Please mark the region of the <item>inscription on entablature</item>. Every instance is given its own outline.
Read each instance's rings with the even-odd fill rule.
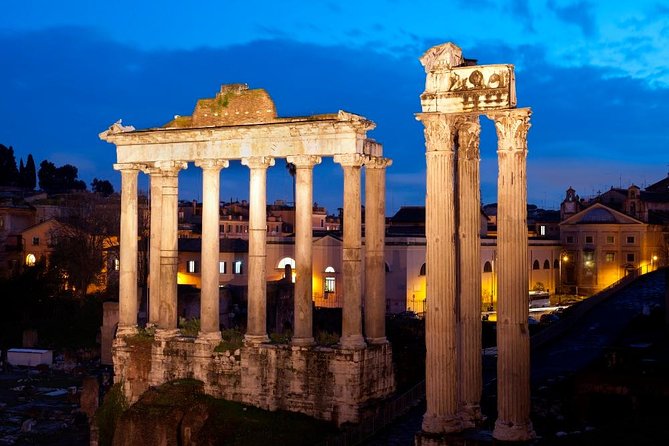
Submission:
[[[516,107],[515,80],[513,65],[483,65],[481,66],[468,66],[449,69],[440,69],[427,72],[426,90],[421,96],[422,112],[428,112],[452,113],[507,109]]]

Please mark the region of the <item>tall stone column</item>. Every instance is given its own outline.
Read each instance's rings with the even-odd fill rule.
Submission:
[[[342,276],[344,299],[343,305],[342,336],[340,340],[340,347],[350,349],[361,349],[366,346],[362,333],[362,303],[361,284],[362,280],[361,257],[361,167],[364,161],[363,155],[359,154],[334,155],[334,161],[342,165],[344,176],[344,187],[343,272]]]
[[[480,404],[482,388],[481,337],[481,285],[480,262],[480,220],[481,216],[479,158],[480,123],[478,115],[464,117],[458,128],[457,176],[458,185],[457,189],[459,272],[459,310],[458,363],[459,412],[464,428],[474,427],[476,422],[482,419]]]
[[[151,167],[145,171],[150,177],[150,231],[149,254],[149,290],[148,319],[149,325],[156,327],[159,323],[159,313],[161,294],[161,281],[160,270],[162,222],[162,172],[159,168]]]
[[[454,196],[454,152],[456,129],[459,117],[438,113],[420,113],[416,115],[425,127],[427,173],[426,216],[426,353],[426,412],[423,417],[422,430],[428,433],[450,433],[460,431],[463,427],[458,415],[456,312],[455,203]]]
[[[256,156],[242,159],[242,164],[248,166],[250,170],[249,248],[248,259],[248,310],[247,331],[245,335],[245,341],[251,344],[257,344],[269,341],[266,325],[266,234],[267,230],[266,211],[266,178],[267,168],[274,165],[274,159],[266,156]]]
[[[121,203],[119,277],[119,320],[117,336],[130,335],[136,333],[137,327],[138,298],[137,289],[138,240],[138,214],[137,181],[140,166],[136,164],[115,164],[113,169],[121,171]]]
[[[367,341],[372,344],[381,344],[387,342],[385,332],[386,295],[385,288],[385,169],[393,163],[390,159],[379,157],[370,157],[365,162],[365,317],[365,333]]]
[[[313,203],[313,166],[321,162],[321,158],[317,156],[304,155],[288,156],[287,161],[295,165],[296,169],[296,195],[295,250],[296,276],[294,298],[294,332],[292,340],[293,345],[305,346],[314,345],[313,330],[312,268],[312,246],[313,232],[312,225]]]
[[[219,268],[220,246],[220,172],[221,168],[227,168],[230,163],[226,160],[207,159],[198,161],[194,164],[202,169],[203,181],[202,235],[201,240],[201,274],[200,331],[198,335],[199,339],[213,342],[220,341],[221,335],[219,324]]]
[[[168,338],[174,336],[178,333],[177,326],[177,280],[178,258],[178,172],[187,167],[187,162],[171,161],[156,162],[156,166],[162,171],[162,209],[160,269],[161,287],[159,310],[159,322],[156,337]]]
[[[494,438],[505,441],[525,441],[535,437],[530,417],[530,348],[528,324],[528,280],[527,257],[528,236],[526,220],[527,210],[527,180],[526,175],[527,133],[529,128],[530,108],[493,112],[488,115],[495,122],[498,138],[498,161],[499,165],[498,188],[497,238],[498,250],[498,279],[497,336],[498,358],[497,372],[498,390],[498,415],[493,433]]]

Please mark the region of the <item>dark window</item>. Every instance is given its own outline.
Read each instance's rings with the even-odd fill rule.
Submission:
[[[32,240],[32,245],[35,246],[39,245],[40,243],[40,238],[38,237],[33,237]]]
[[[567,236],[566,238],[566,242],[569,243],[574,243],[574,237],[572,236]]]
[[[492,271],[492,266],[491,262],[487,261],[486,261],[483,268],[483,272],[486,273],[491,273]]]
[[[548,259],[547,258],[544,262],[543,269],[550,269],[550,263]]]
[[[593,236],[586,236],[585,239],[585,243],[590,244],[594,243],[593,242]]]
[[[385,262],[385,271],[386,273],[390,272],[390,268],[387,262]]]
[[[635,237],[633,236],[627,236],[627,243],[630,244],[634,244],[635,242]]]
[[[421,276],[425,276],[426,274],[426,265],[425,263],[421,266],[419,274]]]
[[[553,263],[553,268],[555,269],[559,269],[560,263],[559,259],[555,259]]]
[[[633,253],[629,253],[626,255],[627,261],[628,262],[634,262],[635,260],[635,254]]]
[[[540,265],[538,260],[534,260],[533,265],[533,270],[538,270],[540,269]]]

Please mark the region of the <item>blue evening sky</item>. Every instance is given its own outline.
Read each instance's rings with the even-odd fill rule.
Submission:
[[[389,215],[402,205],[423,204],[425,183],[424,143],[421,124],[414,119],[426,76],[417,58],[430,46],[451,40],[463,48],[464,55],[483,63],[515,63],[518,105],[533,107],[532,127],[529,133],[528,198],[535,205],[556,208],[570,185],[582,196],[633,183],[643,187],[664,177],[669,169],[669,13],[669,7],[662,0],[535,0],[480,0],[236,1],[81,1],[25,0],[0,2],[0,143],[14,147],[17,159],[32,153],[38,165],[41,160],[74,164],[87,184],[95,177],[112,180],[118,190],[120,176],[111,169],[116,156],[113,146],[98,140],[97,134],[119,118],[136,129],[163,125],[176,114],[190,115],[197,98],[212,97],[222,83],[245,82],[252,88],[264,88],[272,95],[281,116],[334,112],[341,109],[364,115],[378,124],[370,135],[384,144],[386,156],[395,160],[387,175]],[[341,168],[327,160],[316,168],[314,199],[333,212],[342,205]],[[482,196],[484,203],[496,202],[496,143],[493,126],[485,123],[482,138]],[[236,162],[222,173],[222,198],[246,198],[248,172]],[[269,172],[268,200],[291,199],[291,181],[281,159]],[[199,170],[192,166],[180,175],[182,199],[201,197]],[[146,178],[139,185],[147,189]]]

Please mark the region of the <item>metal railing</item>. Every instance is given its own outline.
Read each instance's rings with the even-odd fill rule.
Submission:
[[[343,432],[334,437],[329,438],[317,445],[320,446],[352,446],[357,445],[368,439],[414,407],[425,398],[425,381],[422,381],[396,398],[382,403],[376,408],[375,413],[361,417],[360,423],[345,428]]]

